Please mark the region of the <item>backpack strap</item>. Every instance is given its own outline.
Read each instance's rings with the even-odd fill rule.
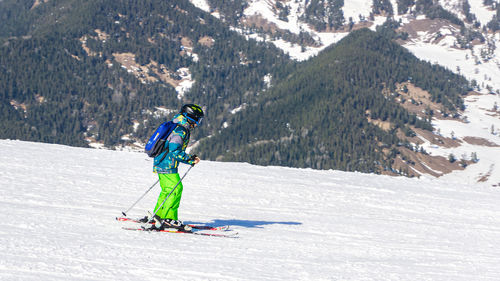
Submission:
[[[159,164],[164,160],[169,152],[168,150],[168,146],[164,152],[164,154],[158,163]],[[167,143],[166,141],[165,144]]]

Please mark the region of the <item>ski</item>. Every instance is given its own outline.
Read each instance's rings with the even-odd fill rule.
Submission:
[[[229,225],[220,226],[214,227],[216,226],[197,225],[189,224],[193,229],[201,230],[205,230],[224,231],[228,231],[229,229]],[[140,223],[144,223],[148,220],[147,217],[146,217],[142,219],[136,219],[124,217],[116,217],[116,220],[121,221],[131,222]]]
[[[158,232],[177,233],[190,234],[204,236],[220,237],[229,238],[238,238],[237,234],[239,234],[236,232],[228,234],[218,233],[210,233],[195,231],[189,232],[176,230],[174,229],[169,229],[159,230],[155,229],[137,228],[124,227],[121,229],[128,230],[137,231],[154,232]]]

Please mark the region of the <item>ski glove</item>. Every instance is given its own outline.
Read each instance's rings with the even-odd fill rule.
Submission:
[[[196,164],[194,162],[197,156],[198,155],[194,154],[187,160],[193,163],[190,165],[193,166]]]

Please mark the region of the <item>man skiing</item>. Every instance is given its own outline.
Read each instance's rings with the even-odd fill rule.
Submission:
[[[161,188],[162,190],[158,198],[156,206],[154,210],[156,215],[154,219],[161,224],[160,229],[173,228],[183,231],[190,231],[191,227],[182,223],[178,218],[178,209],[180,204],[183,186],[178,173],[178,168],[179,162],[191,165],[197,164],[200,160],[196,155],[191,155],[185,152],[187,146],[190,138],[190,132],[195,128],[200,125],[204,116],[203,110],[197,104],[187,104],[182,106],[180,112],[171,120],[178,125],[168,137],[165,143],[165,151],[155,157],[153,171],[158,174]],[[160,206],[168,195],[175,187],[175,190],[160,208]]]

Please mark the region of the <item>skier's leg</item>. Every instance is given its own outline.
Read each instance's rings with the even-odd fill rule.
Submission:
[[[158,216],[162,219],[171,219],[178,220],[178,209],[180,204],[183,188],[182,182],[180,182],[180,178],[178,172],[173,174],[159,174],[160,184],[162,190],[158,198],[156,206],[154,210]],[[172,190],[176,186],[175,190],[165,202],[161,208],[157,211],[158,208]]]

